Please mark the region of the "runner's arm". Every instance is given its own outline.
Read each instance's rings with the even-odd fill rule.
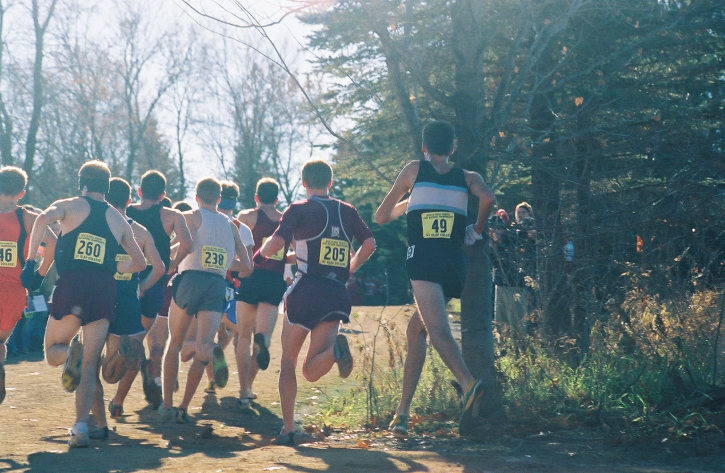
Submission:
[[[59,202],[55,202],[36,217],[31,232],[28,251],[28,260],[33,260],[36,258],[41,241],[43,241],[47,232],[53,233],[48,227],[49,223],[63,219],[65,215],[64,203]]]
[[[480,235],[483,231],[487,220],[496,201],[495,193],[486,185],[482,177],[477,172],[466,171],[466,178],[470,193],[479,198],[479,205],[477,219],[473,229]]]
[[[407,201],[400,202],[406,193],[410,191],[415,183],[420,162],[414,161],[405,166],[396,179],[392,187],[377,210],[374,217],[376,223],[381,225],[391,221],[400,216],[407,207]],[[403,206],[403,202],[406,202]]]
[[[353,274],[372,254],[376,248],[376,240],[372,237],[368,237],[370,238],[365,239],[354,255],[350,261],[350,274]]]
[[[152,264],[152,270],[143,281],[139,282],[139,289],[141,293],[143,293],[156,283],[165,273],[165,266],[156,248],[152,235],[147,231],[146,231],[144,240],[142,246],[142,251],[146,258]]]
[[[126,252],[130,256],[131,260],[118,262],[116,271],[120,273],[132,273],[139,272],[146,268],[146,261],[140,248],[133,236],[132,229],[126,220],[121,217],[120,213],[117,213],[118,217],[117,223],[123,226],[123,233],[119,242],[121,246]]]
[[[233,260],[232,264],[235,268],[231,271],[236,271],[239,273],[239,277],[242,278],[249,276],[253,270],[253,265],[247,248],[243,243],[238,229],[231,220],[230,223],[234,237],[235,247],[235,253],[238,259]],[[238,266],[233,263],[239,262]]]
[[[181,262],[188,254],[191,249],[192,240],[188,225],[187,224],[186,219],[182,213],[177,213],[176,219],[174,222],[173,231],[175,234],[175,239],[179,245],[174,258],[170,263],[167,274],[171,274],[175,272]]]
[[[267,240],[261,248],[260,247],[259,254],[266,258],[273,255],[283,248],[284,248],[286,242],[281,236],[277,235],[273,235],[272,237],[267,239]]]

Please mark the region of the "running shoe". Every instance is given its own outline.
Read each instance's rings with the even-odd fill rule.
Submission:
[[[214,381],[209,381],[208,385],[204,390],[205,393],[214,393],[216,392],[215,385]]]
[[[459,435],[466,435],[470,434],[475,426],[475,420],[478,416],[478,402],[484,393],[483,381],[477,380],[471,382],[463,398],[461,416],[459,422]]]
[[[143,389],[145,396],[147,402],[152,405],[154,410],[158,409],[162,402],[162,388],[156,383],[151,370],[151,365],[150,360],[144,360],[141,364],[141,369]]]
[[[213,357],[212,362],[214,383],[220,388],[224,388],[228,381],[229,373],[223,350],[217,344],[213,350]]]
[[[256,399],[257,399],[257,394],[250,388],[249,387],[246,391],[246,396],[250,401]]]
[[[248,398],[238,398],[237,401],[236,405],[239,410],[244,411],[248,411],[251,409],[250,404],[250,399]]]
[[[389,430],[392,432],[395,437],[400,438],[406,438],[408,435],[408,415],[395,413],[394,417],[389,426]]]
[[[111,355],[107,362],[102,362],[102,375],[104,380],[110,384],[114,384],[120,381],[125,375],[127,371],[127,365],[120,353],[120,347],[118,352]]]
[[[2,363],[0,363],[0,403],[1,405],[6,395],[5,380],[5,372],[4,367]]]
[[[98,440],[107,440],[109,437],[109,428],[106,426],[102,428],[96,428],[90,431],[89,431],[88,435],[89,439]]]
[[[164,408],[159,406],[158,410],[161,416],[163,422],[168,422],[176,419],[176,409],[172,407]]]
[[[63,366],[62,375],[62,382],[63,386],[67,392],[74,392],[77,388],[80,382],[83,357],[83,346],[76,336],[71,342],[66,360]]]
[[[287,433],[289,434],[284,434],[282,429],[279,434],[272,442],[273,445],[288,446],[295,446],[295,435],[294,431]]]
[[[333,350],[335,361],[338,365],[339,374],[343,378],[347,378],[351,373],[353,366],[353,359],[349,347],[347,339],[344,335],[338,333],[333,346]]]
[[[127,335],[122,335],[119,340],[119,345],[118,352],[120,356],[124,361],[125,364],[128,369],[136,369],[142,361],[145,355],[143,345],[139,340],[132,339]]]
[[[110,400],[108,408],[110,413],[110,417],[114,419],[118,419],[122,418],[123,412],[123,406],[114,404],[112,400]]]
[[[68,443],[69,447],[74,448],[85,448],[90,446],[90,439],[88,433],[73,433],[71,430],[70,437]]]
[[[268,368],[270,360],[270,354],[267,346],[266,346],[264,334],[260,333],[256,333],[254,336],[254,342],[255,348],[257,352],[256,358],[257,364],[260,370],[265,370]]]
[[[178,408],[176,409],[175,418],[175,422],[178,424],[186,424],[190,422],[190,419],[185,408]]]

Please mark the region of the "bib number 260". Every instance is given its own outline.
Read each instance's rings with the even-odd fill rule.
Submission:
[[[74,259],[86,261],[97,264],[103,264],[106,246],[106,239],[89,233],[80,233],[77,238],[74,254]]]

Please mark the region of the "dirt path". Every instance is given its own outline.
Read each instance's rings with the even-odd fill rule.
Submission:
[[[385,437],[360,442],[354,433],[335,433],[323,442],[311,443],[294,448],[270,446],[270,441],[282,425],[276,390],[280,350],[278,330],[272,344],[270,369],[260,374],[254,386],[259,395],[253,413],[242,413],[235,408],[238,385],[235,368],[228,387],[214,395],[198,391],[189,409],[194,423],[186,425],[163,423],[144,401],[139,380],[134,386],[125,404],[125,417],[119,421],[110,420],[111,436],[107,442],[93,441],[90,449],[68,450],[68,430],[74,419],[74,397],[61,389],[60,369],[48,367],[39,354],[10,359],[6,367],[8,394],[0,409],[0,471],[57,472],[126,472],[149,471],[187,472],[258,471],[343,472],[571,472],[670,472],[725,471],[725,456],[723,447],[705,457],[683,454],[681,449],[670,450],[652,445],[612,445],[600,434],[588,432],[544,433],[519,439],[506,437],[483,443],[458,439],[441,441],[430,438],[415,438],[403,442]],[[313,410],[317,401],[315,394],[318,388],[329,393],[343,385],[334,372],[313,385],[299,377],[298,411]],[[355,307],[358,316],[349,328],[352,336],[370,340],[375,327],[374,318],[381,313],[381,308]],[[386,308],[385,315],[403,328],[411,310],[405,308]],[[111,396],[116,387],[105,385],[105,398]],[[187,364],[182,366],[181,385],[183,390]],[[228,361],[233,358],[230,346],[226,351]]]

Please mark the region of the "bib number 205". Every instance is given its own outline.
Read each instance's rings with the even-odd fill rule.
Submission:
[[[344,268],[348,266],[349,252],[349,244],[345,241],[326,238],[321,239],[320,257],[319,262],[322,265]]]

